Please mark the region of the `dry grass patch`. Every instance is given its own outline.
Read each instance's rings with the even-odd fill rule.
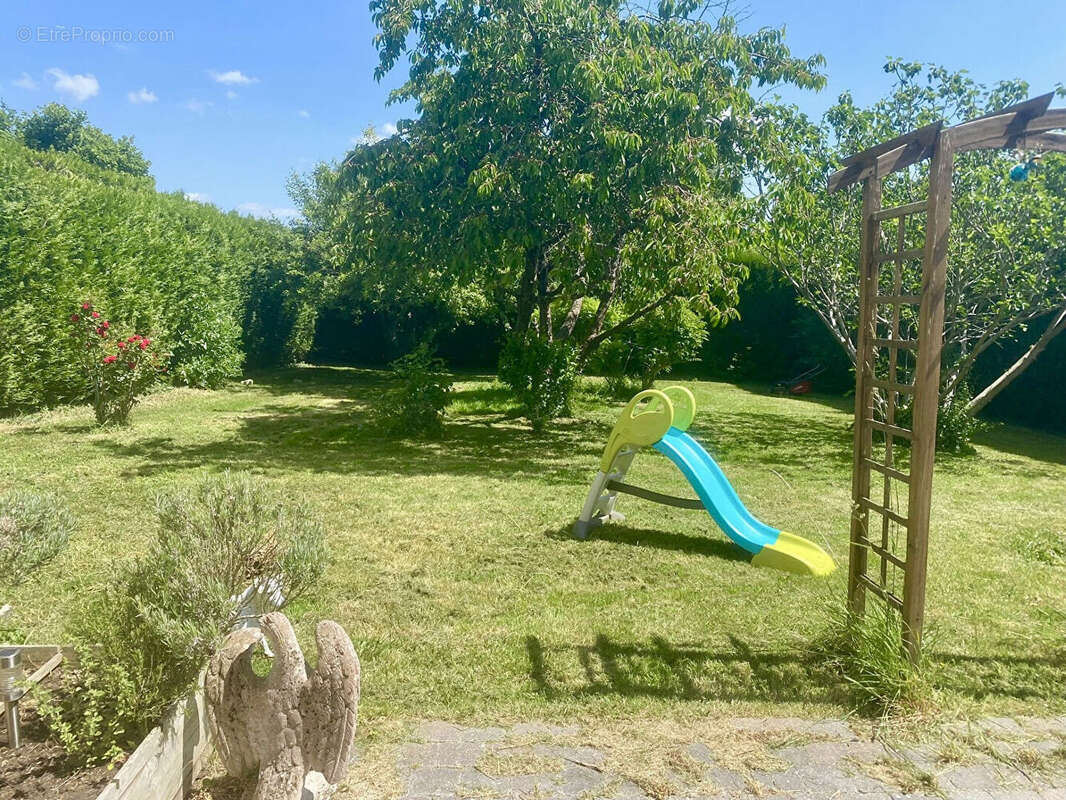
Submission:
[[[935,776],[911,762],[904,759],[885,757],[869,762],[847,757],[845,758],[869,777],[882,783],[896,787],[906,794],[922,793],[943,796],[943,792],[940,787]]]
[[[704,719],[683,721],[646,721],[622,723],[588,729],[585,739],[586,744],[602,750],[606,756],[602,771],[619,775],[638,786],[651,797],[659,799],[681,794],[712,794],[718,789],[709,774],[712,767],[735,772],[752,781],[753,772],[781,772],[791,767],[791,763],[774,753],[780,748],[801,746],[818,741],[833,740],[829,735],[794,729],[760,730],[736,729],[727,720]],[[705,745],[711,754],[707,761],[693,754],[692,745]]]
[[[513,752],[501,753],[493,751],[486,753],[479,758],[475,765],[477,770],[490,777],[496,778],[515,777],[528,775],[549,774],[560,772],[564,767],[562,759],[543,756],[530,752]]]

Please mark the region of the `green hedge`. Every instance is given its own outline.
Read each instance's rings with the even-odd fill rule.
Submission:
[[[113,319],[155,337],[170,354],[169,373],[175,382],[200,387],[216,386],[239,373],[247,353],[252,366],[263,366],[299,358],[307,348],[314,321],[306,287],[308,268],[301,236],[281,224],[225,214],[213,207],[189,201],[181,195],[154,192],[153,180],[99,169],[71,154],[32,151],[5,134],[0,138],[0,414],[83,400],[85,389],[69,329],[69,316],[81,300],[90,299]]]

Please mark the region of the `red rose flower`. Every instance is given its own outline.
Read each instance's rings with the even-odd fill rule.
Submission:
[[[91,304],[87,302],[86,302],[81,305],[83,310],[88,310],[91,308]]]
[[[93,311],[91,315],[93,319],[99,318],[100,316],[99,312],[95,311]]]
[[[136,335],[131,335],[133,336],[128,337],[127,341],[131,343],[137,341],[140,337]]]
[[[139,346],[142,351],[146,350],[149,345],[149,341],[146,339],[142,339],[139,344]]]
[[[103,364],[111,364],[117,360],[117,355],[109,355],[103,359]]]
[[[72,314],[71,319],[72,322],[78,322],[80,318],[79,314],[74,313],[76,314]]]
[[[102,324],[102,328],[107,329],[111,326],[110,325],[109,321],[105,320]]]
[[[126,342],[120,341],[118,342],[117,343],[117,347],[120,349],[125,349],[127,344]]]
[[[129,369],[131,370],[135,369],[137,363],[133,362],[127,362],[128,364]]]
[[[103,327],[99,327],[95,330],[97,334],[102,337],[106,337],[107,333],[106,329],[103,328]]]

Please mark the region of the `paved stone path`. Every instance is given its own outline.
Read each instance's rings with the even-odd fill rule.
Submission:
[[[654,727],[594,731],[527,723],[507,728],[465,728],[438,722],[420,725],[412,741],[401,746],[396,760],[395,791],[404,800],[460,800],[508,798],[527,800],[643,800],[774,797],[816,800],[820,798],[990,800],[1066,800],[1066,719],[1003,718],[940,726],[928,744],[912,748],[890,747],[845,722],[792,719],[723,719]],[[341,792],[345,796],[370,796],[351,783]]]

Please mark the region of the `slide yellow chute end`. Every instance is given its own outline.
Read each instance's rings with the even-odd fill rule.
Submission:
[[[804,538],[782,530],[776,542],[765,546],[752,559],[752,565],[771,568],[803,575],[824,576],[834,572],[836,565],[832,558],[818,545]]]

